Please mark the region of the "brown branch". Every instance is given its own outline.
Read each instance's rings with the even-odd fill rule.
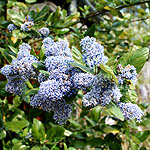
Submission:
[[[148,1],[139,2],[135,3],[122,6],[117,7],[116,9],[120,10],[124,8],[131,7],[132,6],[139,5],[147,3],[150,3],[150,0],[146,0]]]
[[[130,23],[138,21],[143,21],[149,19],[149,17],[145,17],[147,18],[141,18],[133,20],[128,21],[128,23]]]
[[[108,12],[109,12],[109,10],[103,9],[100,11],[95,11],[94,13],[94,11],[89,14],[88,16],[87,14],[87,17],[80,20],[78,20],[71,25],[74,25],[78,23],[87,21],[88,19],[94,17],[98,15],[102,15]],[[120,10],[124,8],[131,7],[132,6],[139,5],[147,3],[150,3],[150,0],[146,0],[148,1],[139,2],[135,3],[122,6],[117,7],[117,8],[114,9],[119,10]]]

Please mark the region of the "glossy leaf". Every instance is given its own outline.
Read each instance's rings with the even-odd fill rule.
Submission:
[[[34,20],[35,22],[41,20],[43,20],[43,22],[45,18],[49,11],[49,10],[48,6],[45,6],[37,15],[35,19]]]
[[[76,47],[72,46],[72,56],[75,62],[81,64],[83,64],[82,58],[82,54],[81,53]]]
[[[12,35],[14,38],[21,39],[25,38],[30,35],[26,32],[21,31],[18,29],[17,29],[12,31]]]
[[[5,130],[4,129],[0,129],[0,140],[4,139],[5,138],[7,134]]]
[[[32,130],[32,134],[35,139],[42,141],[45,139],[45,130],[44,126],[41,121],[38,120],[34,118],[33,121]]]
[[[19,120],[17,121],[13,121],[7,122],[4,124],[6,129],[10,130],[17,133],[21,131],[22,131],[23,128],[29,125],[29,122],[26,120]]]
[[[33,95],[38,93],[39,88],[32,88],[34,89],[28,90],[25,94],[26,96]]]
[[[139,142],[144,142],[149,136],[150,138],[150,130],[144,130],[146,131],[136,133],[135,136],[141,141]]]
[[[47,132],[47,136],[46,139],[49,140],[50,143],[56,143],[63,139],[64,138],[64,134],[65,130],[63,127],[60,126],[56,127],[58,126],[50,128]]]
[[[1,48],[0,47],[0,51],[4,57],[8,62],[10,64],[12,60],[11,55],[10,57],[10,53],[9,55],[8,53],[5,49]]]
[[[100,119],[101,107],[99,106],[97,106],[91,110],[91,115],[90,115],[93,121],[94,120],[96,122],[98,122],[99,118]]]
[[[42,63],[38,62],[40,63],[32,63],[33,67],[37,69],[38,70],[44,70],[45,68],[45,67]]]
[[[41,147],[38,145],[36,145],[32,147],[31,150],[41,150]]]
[[[111,112],[113,114],[119,119],[122,121],[124,121],[124,117],[120,109],[112,102],[111,103],[107,105],[107,107]]]
[[[18,51],[19,50],[14,47],[10,45],[9,46],[9,47],[13,53],[17,54]]]
[[[50,73],[48,71],[40,70],[38,71],[41,73],[46,77],[49,77]]]
[[[94,37],[94,34],[96,29],[96,25],[95,24],[91,24],[93,25],[89,28],[88,29],[85,33],[85,36],[89,36]]]
[[[140,71],[144,65],[148,58],[149,53],[149,49],[147,48],[141,48],[136,50],[135,50],[127,53],[122,56],[118,61],[117,65],[120,64],[124,65],[122,66],[124,67],[129,64],[134,66],[136,69],[137,73],[140,72]]]
[[[24,0],[28,3],[35,3],[37,1],[35,0]]]
[[[85,147],[87,144],[88,143],[84,140],[76,140],[74,141],[73,142],[73,147],[78,148],[85,148]]]
[[[70,64],[75,67],[79,68],[85,72],[92,73],[93,75],[93,70],[92,70],[89,68],[85,66],[72,62]]]
[[[112,69],[108,66],[104,64],[100,64],[100,68],[107,73],[111,75],[114,80],[116,84],[118,84],[118,80],[116,75],[114,73]]]
[[[103,145],[105,144],[103,143],[105,143],[103,139],[99,138],[94,138],[90,140],[89,139],[88,143],[92,149],[92,147],[99,147]]]
[[[15,150],[26,150],[30,147],[25,145],[20,141],[18,141],[18,142],[14,144],[12,149]]]

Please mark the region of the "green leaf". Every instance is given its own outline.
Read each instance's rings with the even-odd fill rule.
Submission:
[[[43,59],[45,55],[44,52],[45,54],[45,49],[44,44],[43,44],[40,50],[39,57],[40,55],[40,60],[44,60]]]
[[[139,139],[137,137],[133,136],[132,135],[132,140],[137,144],[139,145],[140,143]]]
[[[122,101],[126,102],[130,102],[135,103],[137,99],[137,95],[135,90],[132,90],[130,89],[126,86],[122,86],[121,88],[121,92],[123,95],[121,98]]]
[[[70,29],[68,28],[64,28],[62,29],[54,29],[53,31],[58,34],[64,34],[68,32],[69,32]]]
[[[27,37],[28,35],[29,37],[29,34],[25,32],[23,32],[18,29],[12,31],[12,36],[18,39],[22,39]]]
[[[40,70],[38,71],[44,75],[44,76],[48,78],[50,74],[48,71]]]
[[[6,15],[8,15],[13,23],[18,26],[22,26],[20,25],[24,22],[22,22],[25,16],[21,16],[17,11],[10,9],[7,10],[8,14]]]
[[[110,150],[122,150],[121,145],[121,141],[118,137],[117,139],[117,136],[111,133],[110,133],[106,135],[104,139],[106,145],[108,145]]]
[[[69,147],[68,150],[75,150],[77,149],[73,147]]]
[[[76,148],[85,148],[85,147],[87,144],[88,143],[84,140],[76,140],[74,141],[73,142],[73,146]]]
[[[37,94],[39,90],[39,88],[34,88],[30,90],[29,90],[24,94],[27,96]]]
[[[100,118],[101,108],[100,106],[96,106],[96,107],[92,109],[90,117],[93,119],[91,120],[95,120],[93,121],[98,122],[99,118]]]
[[[64,134],[65,130],[64,128],[60,126],[58,126],[50,128],[47,132],[47,136],[46,139],[50,141],[49,142],[54,144],[55,142],[55,144],[62,140],[64,138]]]
[[[107,106],[107,107],[112,113],[113,114],[119,119],[122,121],[124,121],[124,117],[120,109],[112,102],[110,102]]]
[[[4,139],[5,138],[7,134],[5,130],[1,130],[0,128],[0,140]]]
[[[6,129],[10,130],[17,133],[21,131],[22,131],[23,128],[29,125],[29,122],[26,120],[18,120],[20,121],[15,121],[5,122],[5,124],[4,124]]]
[[[118,85],[118,79],[115,75],[112,69],[108,66],[104,64],[100,64],[100,68],[107,73],[111,75],[117,85]]]
[[[37,1],[35,0],[25,0],[25,2],[30,3],[35,3]]]
[[[47,25],[46,24],[44,21],[37,21],[35,25],[31,27],[33,28],[30,28],[36,31],[41,28]]]
[[[76,47],[72,46],[72,56],[75,62],[82,65],[83,64],[84,64],[82,60],[82,54],[81,53]]]
[[[29,80],[26,80],[25,82],[27,86],[31,89],[33,89],[33,87]]]
[[[94,127],[96,124],[94,121],[89,118],[90,117],[85,116],[84,118]]]
[[[75,67],[79,68],[85,72],[87,72],[93,74],[94,74],[92,69],[89,68],[85,66],[81,65],[77,63],[71,62],[70,64]]]
[[[0,128],[4,127],[3,126],[3,118],[1,112],[0,114]]]
[[[89,28],[88,29],[85,33],[85,36],[89,36],[94,37],[94,35],[96,28],[96,24],[91,24],[93,25]]]
[[[121,131],[117,129],[117,128],[109,126],[107,126],[102,130],[106,133],[111,133],[115,134],[120,132]]]
[[[64,150],[67,150],[67,146],[65,142],[64,145]]]
[[[52,150],[61,150],[59,148],[54,145],[51,149]]]
[[[29,149],[29,146],[24,145],[22,142],[23,141],[18,141],[18,142],[14,144],[12,150],[25,150]]]
[[[32,134],[35,139],[42,141],[44,141],[45,137],[45,129],[41,121],[38,120],[34,118],[33,121],[32,130]]]
[[[10,45],[9,46],[9,47],[13,53],[17,54],[18,53],[18,49],[17,49],[14,47]]]
[[[20,105],[22,102],[20,98],[20,96],[15,96],[13,99],[13,103],[15,107],[21,106]]]
[[[148,58],[149,53],[149,49],[145,47],[146,48],[141,48],[127,53],[122,56],[121,59],[120,57],[116,66],[116,68],[118,64],[122,64],[123,68],[124,67],[129,64],[134,66],[136,69],[137,73],[140,72],[140,71],[144,65]]]
[[[45,18],[48,13],[49,13],[49,9],[48,6],[45,6],[37,15],[34,21],[36,22],[37,21],[41,20],[45,21]],[[46,17],[46,19],[47,19],[47,18]]]
[[[44,65],[42,63],[38,62],[39,63],[32,63],[33,67],[37,69],[38,70],[45,70],[46,69]]]
[[[33,19],[34,19],[36,14],[34,10],[32,10],[28,13],[28,17],[29,16]]]
[[[32,150],[41,150],[41,147],[39,145],[35,145],[35,146],[30,149]]]
[[[69,120],[73,127],[77,128],[81,128],[82,127],[81,124],[80,124],[74,120],[73,119],[69,119]]]
[[[89,139],[88,143],[90,146],[91,147],[95,147],[93,148],[98,147],[99,147],[103,146],[105,142],[104,141],[103,139],[99,138],[94,138],[90,140]]]
[[[135,136],[141,141],[139,142],[144,142],[150,135],[150,130],[144,130],[146,131],[136,133]]]
[[[0,51],[4,57],[8,62],[10,64],[12,60],[11,55],[10,57],[10,53],[9,55],[8,53],[5,49],[1,48],[0,47]]]

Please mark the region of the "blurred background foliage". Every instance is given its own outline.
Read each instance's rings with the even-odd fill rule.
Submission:
[[[32,28],[30,32],[26,33],[19,30],[14,30],[11,34],[7,29],[8,24],[13,23],[19,26],[24,18],[28,15],[32,17],[36,23],[37,27],[49,26],[51,38],[58,40],[59,38],[68,40],[71,46],[79,47],[79,42],[83,37],[87,35],[95,37],[105,48],[105,54],[109,57],[114,56],[112,61],[116,60],[125,53],[138,48],[145,47],[150,47],[150,1],[138,0],[67,0],[61,1],[53,0],[49,1],[31,0],[20,1],[14,0],[0,0],[0,67],[11,62],[11,61],[16,55],[20,42],[27,42],[31,45],[32,49],[31,53],[42,60],[43,56],[42,50],[40,51],[42,44],[42,39],[34,38],[38,35],[36,27]],[[108,110],[102,109],[98,106],[90,110],[81,110],[80,106],[83,93],[79,93],[77,97],[77,102],[70,119],[65,125],[57,125],[52,118],[52,114],[33,108],[29,104],[30,99],[22,99],[18,96],[15,96],[5,91],[6,78],[0,74],[0,143],[0,149],[9,150],[13,149],[14,150],[57,150],[61,149],[68,150],[83,149],[87,150],[91,149],[104,150],[150,150],[150,113],[149,109],[150,101],[150,64],[147,59],[146,67],[141,72],[139,78],[139,84],[137,87],[138,101],[142,109],[145,110],[145,115],[140,123],[136,123],[134,120],[130,121],[119,121],[116,117],[112,116]],[[37,82],[33,80],[29,81],[34,85]]]

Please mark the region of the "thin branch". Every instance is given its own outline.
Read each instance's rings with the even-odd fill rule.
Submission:
[[[78,23],[87,21],[89,18],[96,17],[98,15],[102,15],[108,12],[109,12],[109,10],[103,9],[100,11],[94,11],[92,12],[88,15],[86,16],[88,17],[78,20],[71,25],[76,25]],[[131,7],[132,6],[139,5],[147,3],[150,3],[150,0],[146,0],[148,1],[139,2],[135,3],[122,6],[117,7],[117,8],[114,9],[119,10],[120,10],[124,8]]]
[[[145,17],[147,18],[141,18],[133,20],[128,21],[128,23],[130,23],[138,21],[143,21],[149,19],[149,17]]]
[[[146,0],[148,1],[139,2],[135,3],[122,6],[117,7],[116,9],[120,10],[124,8],[131,7],[132,6],[139,5],[147,3],[150,3],[150,0]]]

